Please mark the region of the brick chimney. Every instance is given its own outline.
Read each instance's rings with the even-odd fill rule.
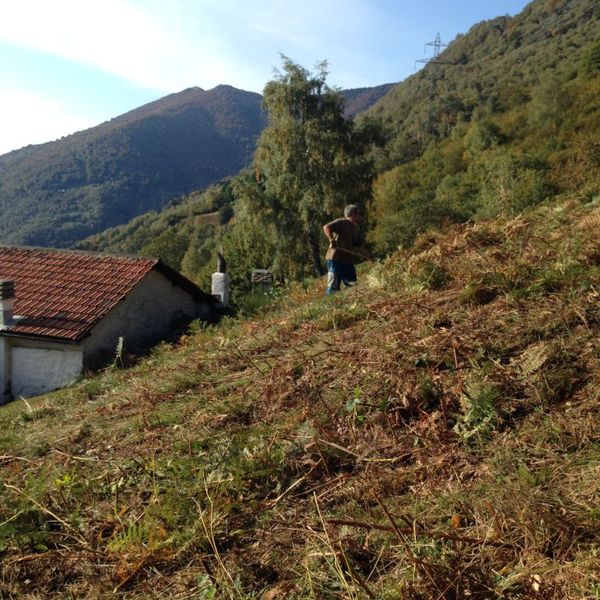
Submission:
[[[13,280],[0,280],[0,328],[4,328],[12,325],[14,321],[13,316],[13,304],[15,296],[15,288]]]

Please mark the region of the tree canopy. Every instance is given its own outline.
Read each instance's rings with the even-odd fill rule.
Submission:
[[[369,203],[373,172],[367,151],[374,138],[372,127],[366,126],[359,130],[343,116],[343,97],[326,84],[327,66],[325,62],[318,64],[314,74],[286,57],[282,57],[284,68],[265,86],[263,105],[269,116],[269,124],[260,136],[253,164],[253,180],[247,177],[237,184],[236,227],[261,240],[262,248],[251,254],[251,258],[265,260],[265,244],[268,248],[271,264],[254,265],[271,267],[281,276],[298,277],[309,270],[316,274],[323,274],[323,269],[320,258],[323,244],[321,228],[326,221],[340,214],[346,204],[353,203],[365,206]],[[244,235],[239,231],[232,236],[239,244]],[[247,247],[243,255],[248,256]]]

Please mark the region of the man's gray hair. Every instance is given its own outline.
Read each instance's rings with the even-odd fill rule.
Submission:
[[[354,214],[358,214],[360,213],[360,209],[357,205],[351,204],[352,205],[347,205],[344,210],[344,215],[346,218]]]

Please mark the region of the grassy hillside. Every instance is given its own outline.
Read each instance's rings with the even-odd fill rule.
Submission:
[[[600,201],[570,195],[512,219],[500,218],[420,237],[413,251],[397,252],[385,261],[363,267],[358,287],[330,299],[323,297],[323,281],[306,290],[297,287],[253,320],[226,320],[216,327],[192,331],[174,347],[165,345],[130,370],[110,369],[67,390],[0,409],[0,596],[8,598],[372,598],[389,599],[486,598],[592,599],[600,594],[600,477],[600,310],[598,306],[600,278]]]

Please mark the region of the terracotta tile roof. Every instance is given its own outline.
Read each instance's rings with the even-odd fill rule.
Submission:
[[[10,334],[15,334],[75,341],[82,339],[92,329],[94,325],[128,294],[133,288],[152,269],[173,271],[155,259],[107,256],[75,252],[32,248],[0,247],[0,279],[10,279],[15,281],[15,293],[14,314],[21,317],[10,329]]]

